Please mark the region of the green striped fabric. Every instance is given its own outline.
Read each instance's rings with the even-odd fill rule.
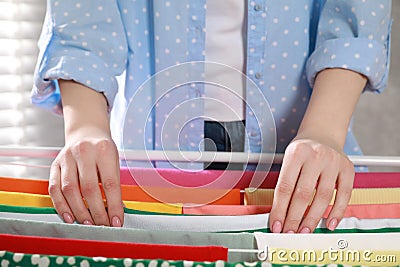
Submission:
[[[182,225],[182,222],[189,218],[193,219],[198,218],[200,224],[207,221],[207,216],[199,215],[186,216],[182,215],[163,215],[151,212],[138,211],[125,209],[125,216],[131,216],[132,220],[142,219],[142,228],[117,228],[98,226],[90,226],[75,224],[66,224],[62,222],[53,208],[44,208],[22,207],[0,205],[0,233],[8,234],[80,239],[129,242],[156,244],[170,244],[194,246],[211,245],[225,247],[229,249],[258,249],[254,236],[254,232],[270,232],[268,227],[254,227],[244,231],[239,229],[228,232],[208,231],[194,232],[189,230],[183,230],[173,224],[168,226],[177,228],[172,231],[163,229],[161,220],[160,229],[148,229],[145,223],[147,219],[151,220],[155,217],[174,219]],[[333,233],[345,234],[350,233],[368,233],[372,234],[400,232],[400,219],[368,219],[344,218],[336,230],[332,232],[326,229],[322,220],[315,232],[322,235]],[[243,261],[256,262],[257,258],[255,254],[245,253],[229,253],[228,262]],[[225,222],[233,219],[239,221],[252,218],[252,216],[208,216],[213,218],[220,217],[220,223],[222,228]],[[268,214],[263,214],[265,221],[264,225],[268,225]],[[44,217],[57,220],[49,223]],[[247,226],[252,224],[246,221]],[[239,265],[234,267],[243,267]],[[31,218],[39,218],[37,220]]]
[[[166,214],[151,212],[134,210],[125,208],[126,221],[136,221],[139,219],[143,220],[143,223],[139,225],[133,225],[133,228],[147,230],[155,230],[146,225],[146,220],[154,218],[152,215],[159,216],[160,221],[166,218],[172,219],[171,222],[173,222],[180,217],[179,224],[189,218],[198,218],[199,222],[206,222],[218,218],[221,223],[226,222],[230,223],[233,217],[237,222],[246,221],[247,223],[243,226],[238,222],[237,229],[233,225],[232,229],[223,231],[212,229],[208,229],[192,230],[196,232],[215,232],[238,233],[246,232],[250,233],[257,232],[262,232],[269,233],[268,220],[268,214],[239,216],[216,216],[194,215],[172,214]],[[392,219],[368,219],[344,218],[335,231],[329,231],[326,227],[323,219],[313,233],[327,234],[332,233],[375,233],[400,232],[400,218]],[[62,222],[61,218],[59,218],[54,208],[9,206],[5,205],[0,205],[0,217],[9,218],[46,221],[48,218],[48,222]],[[174,230],[186,231],[189,227],[180,230],[178,225],[173,225]],[[165,225],[169,225],[166,222],[160,222],[160,226]],[[254,219],[254,224],[248,221]],[[256,227],[261,225],[264,227]],[[128,228],[131,228],[128,223]]]

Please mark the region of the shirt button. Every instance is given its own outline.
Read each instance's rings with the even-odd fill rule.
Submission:
[[[255,75],[256,80],[257,79],[260,79],[262,76],[263,75],[259,72],[258,71]]]
[[[259,4],[257,4],[254,6],[254,10],[256,11],[260,11],[262,8],[263,7]]]

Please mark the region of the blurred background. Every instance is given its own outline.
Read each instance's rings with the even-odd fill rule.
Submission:
[[[30,102],[30,93],[32,86],[32,77],[38,51],[37,42],[40,33],[46,6],[46,0],[0,0],[0,145],[43,146],[62,146],[64,142],[63,125],[61,118],[34,107]],[[400,0],[393,0],[392,16],[394,20],[392,35],[391,69],[388,88],[380,95],[368,93],[362,95],[354,117],[354,129],[365,155],[400,156],[400,7]],[[0,176],[25,177],[47,179],[50,160],[29,160],[12,157],[8,158],[0,157]],[[376,168],[370,168],[371,171],[399,171],[399,168]],[[22,166],[18,164],[43,165],[43,168]],[[13,165],[4,163],[13,161]]]

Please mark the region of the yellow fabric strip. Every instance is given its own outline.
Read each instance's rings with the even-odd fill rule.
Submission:
[[[173,214],[183,214],[183,205],[181,204],[168,204],[153,202],[143,202],[127,201],[123,201],[123,204],[124,202],[126,208],[136,210],[152,212],[160,213]]]
[[[260,259],[274,264],[293,265],[299,266],[310,265],[316,265],[339,264],[347,266],[399,266],[400,258],[400,250],[394,251],[357,250],[355,249],[332,249],[332,248],[324,250],[302,250],[290,249],[268,248],[267,253],[259,252],[258,255]],[[264,258],[268,255],[267,259]]]
[[[352,195],[349,203],[350,205],[359,204],[400,204],[400,188],[357,188],[352,190]],[[246,188],[245,191],[244,201],[245,205],[272,205],[273,199],[274,189],[264,189]],[[335,189],[334,195],[329,205],[333,205],[336,192]]]
[[[0,191],[0,204],[5,205],[13,206],[34,207],[53,207],[53,204],[51,200],[50,196],[46,195],[32,194],[27,193],[11,192]],[[168,204],[153,202],[146,202],[123,201],[126,208],[143,211],[162,213],[173,214],[182,214],[183,206],[182,204]]]
[[[12,206],[37,207],[53,207],[53,204],[50,197],[45,195],[40,195],[24,193],[14,192],[10,192],[0,191],[0,204]]]

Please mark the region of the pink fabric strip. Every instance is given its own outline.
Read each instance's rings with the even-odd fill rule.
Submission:
[[[183,207],[183,214],[202,215],[223,215],[227,216],[246,215],[256,214],[269,213],[272,207],[268,205],[262,206],[252,205],[248,206],[228,205],[204,205],[206,206],[192,207]],[[396,218],[400,218],[400,204],[372,204],[365,205],[361,204],[359,205],[349,205],[346,209],[344,217],[354,217],[362,219]],[[329,206],[323,217],[327,218],[332,207],[333,206]]]
[[[205,206],[187,207],[183,206],[183,214],[200,215],[221,215],[226,216],[247,215],[258,214],[269,213],[271,209],[270,205],[261,206],[259,205],[243,206],[245,205],[203,205]]]
[[[174,185],[185,187],[194,187],[219,188],[237,188],[242,189],[250,187],[269,188],[274,188],[278,178],[279,172],[261,173],[257,173],[257,178],[253,179],[254,172],[250,171],[231,171],[207,170],[196,172],[186,172],[174,169],[154,169],[132,168],[131,172],[126,168],[121,168],[121,183],[129,185],[163,186],[166,181]],[[400,173],[371,172],[369,173],[356,173],[355,177],[354,188],[389,188],[400,187]]]

